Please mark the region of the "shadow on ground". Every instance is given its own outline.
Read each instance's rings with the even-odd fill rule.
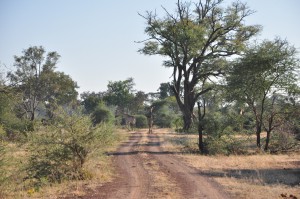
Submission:
[[[284,168],[282,169],[259,169],[255,170],[249,169],[228,169],[220,171],[202,171],[198,174],[203,175],[211,177],[226,177],[246,180],[258,183],[257,182],[268,185],[282,184],[291,186],[295,186],[300,185],[300,168],[289,169]]]

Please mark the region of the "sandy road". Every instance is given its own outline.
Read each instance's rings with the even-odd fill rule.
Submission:
[[[210,198],[214,199],[219,198],[229,198],[227,195],[218,184],[206,177],[202,176],[198,170],[188,166],[179,158],[175,155],[163,149],[162,146],[163,139],[160,134],[149,134],[144,131],[131,133],[129,140],[121,145],[119,149],[114,153],[109,155],[113,155],[115,167],[118,172],[118,176],[115,180],[100,187],[95,192],[83,197],[86,198],[131,199],[164,198],[168,198],[172,199],[181,198],[197,199],[202,198]]]

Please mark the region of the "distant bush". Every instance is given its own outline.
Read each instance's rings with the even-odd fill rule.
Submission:
[[[231,154],[242,154],[246,152],[243,146],[243,140],[239,139],[235,137],[237,127],[240,123],[237,120],[237,118],[234,118],[229,115],[228,114],[224,115],[220,112],[216,112],[211,114],[207,114],[207,116],[204,121],[205,123],[205,128],[204,130],[207,137],[204,141],[204,144],[206,153],[213,155],[218,154],[228,155]]]
[[[184,122],[183,124],[183,118],[180,116],[182,115],[178,116],[177,117],[173,119],[172,123],[172,127],[176,129],[174,130],[177,132],[182,132]]]
[[[269,149],[271,153],[285,152],[293,150],[297,147],[298,142],[293,134],[284,132],[278,132],[274,131],[270,140],[270,145]]]
[[[145,115],[135,115],[136,121],[136,127],[139,128],[144,128],[148,127],[148,123],[147,118]]]
[[[95,151],[105,147],[111,143],[114,139],[113,132],[113,128],[112,124],[102,123],[98,125],[93,125],[89,117],[76,114],[70,115],[62,112],[56,119],[56,122],[52,125],[46,126],[38,132],[32,134],[31,147],[30,146],[31,156],[26,169],[28,178],[32,180],[33,185],[39,187],[45,182],[60,182],[64,180],[85,179],[89,177],[83,169],[83,166],[88,156]]]
[[[206,139],[204,143],[205,147],[207,153],[211,155],[221,154],[225,155],[236,154],[243,154],[244,152],[242,145],[242,141],[238,139],[233,136],[227,135],[223,135],[219,137],[217,136],[210,136]]]
[[[114,118],[113,115],[109,109],[103,104],[99,104],[95,109],[92,114],[92,116],[91,114],[92,120],[94,125],[98,124],[102,122],[113,122]]]
[[[1,125],[0,124],[0,198],[4,197],[3,196],[3,189],[5,188],[6,174],[7,167],[5,157],[5,152],[6,154],[4,142],[1,137],[1,134],[3,134],[5,133]]]

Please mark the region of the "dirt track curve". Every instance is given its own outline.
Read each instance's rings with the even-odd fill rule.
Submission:
[[[118,177],[112,182],[106,184],[98,188],[96,192],[89,194],[82,198],[124,199],[146,199],[150,198],[191,199],[209,198],[213,199],[220,198],[229,198],[227,195],[217,183],[206,177],[200,175],[200,171],[188,166],[179,158],[174,154],[163,150],[162,146],[162,139],[161,134],[157,133],[149,134],[145,131],[131,133],[129,140],[121,145],[117,152],[110,154],[114,156],[114,163],[118,172]]]

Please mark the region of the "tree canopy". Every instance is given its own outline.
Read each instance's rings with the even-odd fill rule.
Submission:
[[[33,46],[23,51],[23,55],[14,57],[15,61],[14,66],[16,67],[16,71],[7,73],[10,80],[10,86],[14,88],[16,92],[21,93],[21,98],[22,102],[19,106],[19,110],[31,120],[35,120],[35,113],[40,103],[53,103],[64,104],[76,99],[78,94],[75,88],[78,88],[77,83],[73,81],[70,77],[62,72],[55,71],[60,55],[56,52],[50,52],[45,55],[46,53],[45,49],[41,46]]]
[[[270,131],[273,129],[276,118],[280,115],[277,108],[276,111],[276,100],[279,100],[281,95],[288,97],[289,95],[293,94],[298,90],[297,79],[299,78],[297,75],[297,70],[299,70],[299,60],[296,55],[296,49],[285,40],[284,41],[278,38],[273,41],[266,41],[249,47],[241,58],[237,59],[230,70],[229,76],[227,77],[228,87],[228,92],[230,99],[247,104],[251,109],[255,117],[257,140],[257,146],[260,147],[260,134],[263,130]]]
[[[221,7],[222,0],[205,1],[201,0],[197,3],[193,4],[189,3],[184,3],[178,0],[176,14],[172,14],[165,9],[165,17],[160,17],[152,12],[147,12],[146,15],[140,15],[148,22],[144,32],[149,36],[144,42],[144,47],[138,51],[148,55],[161,55],[167,58],[164,62],[164,66],[173,68],[173,80],[171,88],[176,96],[177,102],[183,114],[184,124],[184,129],[190,129],[192,115],[195,104],[201,95],[212,89],[209,87],[204,90],[197,90],[196,87],[199,82],[207,81],[211,76],[218,76],[224,73],[224,68],[227,66],[224,58],[237,54],[244,50],[247,41],[260,31],[260,26],[254,25],[252,26],[244,24],[244,19],[253,13],[244,3],[236,2],[226,8]]]

